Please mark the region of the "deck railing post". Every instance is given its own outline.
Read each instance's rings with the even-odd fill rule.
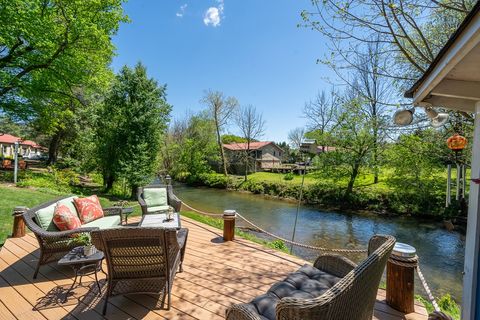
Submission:
[[[25,222],[23,218],[23,213],[24,213],[29,209],[26,207],[22,206],[18,206],[14,208],[13,215],[14,219],[12,235],[13,238],[16,238],[25,236],[25,231],[26,227],[25,226]]]
[[[414,312],[414,282],[415,268],[417,267],[418,261],[415,248],[406,244],[397,242],[387,263],[387,275],[386,298],[387,304],[393,308],[406,314]]]
[[[235,210],[225,210],[223,214],[224,225],[223,232],[223,237],[224,241],[230,241],[234,240],[236,212]]]

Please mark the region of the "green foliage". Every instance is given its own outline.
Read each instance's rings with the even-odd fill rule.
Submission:
[[[397,143],[391,145],[386,152],[386,158],[388,162],[393,169],[393,174],[388,177],[386,182],[395,192],[395,198],[402,211],[408,212],[412,211],[415,212],[422,208],[426,210],[441,206],[444,200],[444,191],[446,183],[446,177],[440,173],[445,171],[445,167],[442,163],[442,149],[443,145],[438,145],[439,136],[437,132],[433,130],[427,130],[420,133],[411,135],[404,135],[400,137]]]
[[[69,241],[70,246],[71,245],[78,246],[87,246],[92,244],[91,239],[91,237],[89,233],[77,233],[79,234],[75,234]]]
[[[73,171],[69,170],[59,170],[54,167],[49,167],[49,172],[36,172],[26,171],[19,177],[19,181],[16,186],[23,187],[33,187],[38,189],[49,190],[53,190],[59,192],[63,192],[67,193],[71,192],[71,187],[79,182],[78,178],[78,174]]]
[[[162,135],[168,122],[171,106],[166,103],[165,96],[166,86],[159,86],[155,80],[148,78],[146,68],[138,63],[133,69],[125,66],[116,77],[115,81],[103,104],[98,118],[97,137],[99,162],[107,189],[111,189],[114,182],[120,178],[125,178],[131,188],[133,197],[137,187],[149,182],[158,168],[157,159],[160,149]]]
[[[182,181],[187,181],[194,183],[201,174],[211,172],[213,167],[219,160],[217,143],[215,137],[215,125],[212,119],[205,113],[199,113],[188,118],[182,121],[178,121],[173,124],[165,136],[165,143],[162,147],[161,152],[161,161],[163,165],[163,169],[176,179]]]
[[[460,307],[453,299],[450,295],[451,294],[446,294],[438,300],[438,304],[442,311],[443,311],[450,315],[455,319],[460,319],[461,311],[460,312]]]
[[[222,143],[225,144],[238,143],[242,143],[247,142],[247,139],[236,135],[230,134],[224,134],[226,135],[222,135]],[[255,141],[257,140],[253,140],[251,141]]]
[[[288,251],[288,248],[282,240],[277,239],[269,243],[269,247],[276,249],[280,251],[284,251],[284,252]]]
[[[294,174],[290,172],[286,174],[285,174],[283,178],[284,180],[289,181],[294,179]]]
[[[219,188],[224,189],[230,186],[231,184],[231,179],[221,174],[213,173],[202,173],[197,176],[198,180],[196,181],[201,181],[203,185],[208,186],[214,188]]]
[[[88,84],[93,87],[105,85],[103,74],[108,73],[108,66],[114,53],[114,47],[110,38],[117,32],[120,22],[126,21],[120,0],[91,1],[69,0],[44,1],[40,0],[0,0],[0,20],[2,24],[0,31],[0,59],[0,104],[5,110],[22,117],[32,114],[31,103],[34,99],[46,102],[46,96],[55,99],[72,93],[70,89]]]
[[[460,320],[461,312],[460,307],[451,296],[450,294],[445,294],[437,300],[437,302],[442,312],[446,313],[446,314],[451,316],[454,320]],[[424,297],[419,295],[415,295],[415,299],[423,303],[428,313],[432,313],[435,310],[432,303],[428,299]]]

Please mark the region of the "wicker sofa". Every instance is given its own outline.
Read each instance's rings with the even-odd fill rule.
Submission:
[[[66,231],[59,231],[51,221],[47,226],[44,220],[43,225],[39,220],[38,212],[53,211],[55,206],[59,202],[65,204],[76,211],[73,201],[74,196],[70,196],[54,200],[40,205],[26,211],[23,215],[24,220],[27,226],[34,234],[38,240],[40,251],[40,255],[33,278],[37,277],[40,266],[57,261],[76,246],[71,241],[72,235],[82,233],[89,233],[94,230],[113,227],[121,224],[121,215],[122,209],[118,207],[107,208],[103,208],[104,213],[104,217],[83,225],[82,228]]]
[[[138,201],[141,207],[143,215],[151,213],[158,211],[167,210],[169,206],[174,208],[175,212],[179,212],[181,208],[182,203],[175,195],[173,192],[173,189],[171,185],[162,185],[150,185],[143,187],[139,187],[137,190],[137,195]],[[156,195],[152,192],[158,192],[165,193],[160,195],[165,198],[163,199],[154,198]]]
[[[129,227],[92,231],[92,240],[96,247],[104,251],[108,269],[108,283],[103,310],[105,316],[109,297],[120,294],[144,293],[163,294],[162,307],[167,296],[167,311],[170,307],[171,301],[171,290],[176,273],[182,271],[182,265],[188,234],[188,229],[183,228],[179,230],[163,228]]]
[[[230,320],[248,320],[299,319],[346,320],[371,320],[378,288],[386,263],[395,243],[395,238],[391,236],[376,235],[369,240],[368,256],[361,264],[357,265],[346,258],[338,255],[328,254],[319,256],[313,266],[305,265],[282,281],[275,284],[265,294],[255,298],[250,303],[238,304],[231,307],[226,311],[226,318]]]

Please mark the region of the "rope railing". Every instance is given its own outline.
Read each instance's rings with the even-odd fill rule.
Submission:
[[[351,249],[331,248],[321,247],[304,244],[292,241],[276,235],[260,227],[249,220],[239,213],[237,211],[236,216],[260,232],[278,240],[280,240],[288,244],[303,248],[326,252],[347,253],[367,253],[367,250],[363,249]],[[196,212],[204,215],[216,217],[221,218],[222,214],[207,212],[197,209],[189,205],[182,200],[182,204],[189,209]]]
[[[303,248],[326,252],[345,253],[367,253],[367,250],[363,249],[354,249],[332,248],[321,247],[304,244],[292,241],[276,235],[260,227],[246,218],[244,216],[237,212],[235,217],[239,218],[257,230],[271,237],[282,241],[288,244]],[[440,312],[440,308],[435,298],[432,293],[428,284],[421,270],[419,263],[419,259],[417,255],[409,258],[396,256],[394,259],[396,264],[408,267],[414,266],[422,285],[426,293],[436,312]],[[193,211],[206,216],[221,218],[222,214],[218,213],[206,212],[195,208],[182,201],[182,205]]]

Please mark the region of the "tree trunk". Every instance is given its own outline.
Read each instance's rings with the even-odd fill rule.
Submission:
[[[135,186],[131,186],[131,195],[130,197],[132,200],[136,199],[137,193],[137,188],[139,187]]]
[[[378,157],[378,147],[377,138],[377,134],[375,131],[374,135],[373,152],[373,160],[374,180],[374,184],[377,184],[379,180]]]
[[[246,182],[248,179],[248,174],[249,154],[250,142],[251,141],[247,140],[247,148],[245,158],[245,166],[244,181]]]
[[[113,186],[114,180],[115,180],[113,176],[109,175],[105,176],[104,177],[105,192],[106,190],[107,192],[111,190]]]
[[[353,187],[357,176],[358,176],[360,164],[359,162],[355,162],[352,172],[350,176],[350,179],[348,184],[347,189],[345,193],[345,198],[348,199],[350,195],[353,191]]]
[[[62,138],[63,134],[62,130],[58,130],[51,139],[49,145],[49,147],[47,165],[52,165],[56,163],[58,158],[58,153]]]
[[[220,149],[221,159],[222,160],[223,174],[226,176],[228,176],[226,159],[225,158],[225,153],[223,147],[222,141],[221,140],[220,129],[217,123],[216,127],[217,137],[217,142]]]
[[[379,179],[379,175],[378,156],[378,138],[379,124],[377,112],[377,107],[376,102],[372,107],[373,127],[373,162],[374,180],[374,184],[377,184]]]

